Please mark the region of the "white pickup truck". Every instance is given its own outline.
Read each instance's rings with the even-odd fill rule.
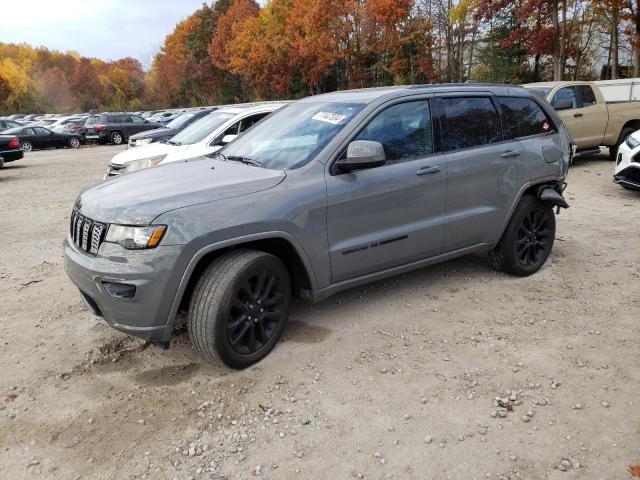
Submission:
[[[640,101],[625,101],[607,102],[596,84],[591,82],[573,81],[563,81],[561,82],[546,82],[526,84],[522,86],[538,92],[545,96],[550,103],[555,108],[572,135],[577,147],[577,152],[594,150],[601,146],[609,147],[611,158],[615,160],[619,145],[633,132],[640,129]]]

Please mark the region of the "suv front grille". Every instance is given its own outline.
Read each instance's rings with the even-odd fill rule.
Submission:
[[[70,228],[70,235],[74,243],[78,248],[91,255],[96,256],[100,246],[104,240],[107,228],[106,224],[100,223],[83,216],[75,209],[74,209],[71,215]]]

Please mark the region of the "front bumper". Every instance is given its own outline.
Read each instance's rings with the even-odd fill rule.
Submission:
[[[622,144],[619,148],[616,163],[615,171],[613,181],[628,188],[640,190],[640,146],[632,149],[625,144]]]
[[[78,288],[89,309],[96,315],[102,318],[113,328],[149,341],[167,344],[170,340],[173,326],[174,302],[179,283],[188,263],[194,252],[189,246],[159,246],[154,249],[134,251],[126,250],[118,245],[105,243],[101,245],[98,256],[94,257],[79,250],[68,237],[64,242],[64,266],[68,276]],[[136,286],[135,296],[130,299],[115,298],[105,290],[103,282],[123,283]]]

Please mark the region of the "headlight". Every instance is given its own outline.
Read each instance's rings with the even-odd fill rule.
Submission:
[[[166,158],[166,154],[154,157],[137,160],[126,163],[126,172],[130,172],[147,168],[148,167],[156,165]]]
[[[629,135],[626,140],[625,142],[628,147],[632,149],[633,149],[639,146],[640,145],[640,141],[636,139],[631,135]]]
[[[116,243],[127,249],[133,250],[136,249],[147,249],[156,247],[162,238],[166,230],[166,226],[160,225],[144,227],[140,227],[117,225],[113,224],[109,226],[105,240],[107,242]]]
[[[151,138],[144,138],[136,141],[136,145],[145,145],[149,144],[153,142],[153,139]]]

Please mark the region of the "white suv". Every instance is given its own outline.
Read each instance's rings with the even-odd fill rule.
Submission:
[[[105,178],[161,164],[186,160],[199,157],[213,153],[242,133],[266,116],[287,104],[287,102],[265,102],[230,106],[221,108],[200,119],[177,134],[166,143],[154,143],[149,145],[127,150],[114,156],[106,171]]]

